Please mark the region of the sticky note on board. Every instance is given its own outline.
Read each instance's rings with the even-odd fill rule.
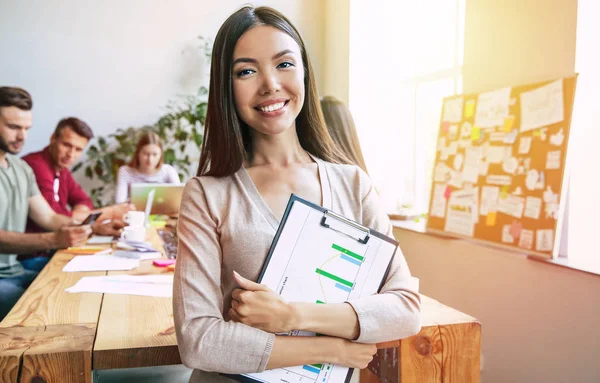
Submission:
[[[448,132],[450,126],[450,122],[446,121],[443,121],[442,124],[442,130],[444,133]]]
[[[503,128],[503,132],[511,132],[512,128],[513,128],[515,117],[512,115],[510,115],[505,118]]]
[[[518,239],[520,236],[523,226],[520,222],[514,221],[513,222],[510,227],[509,230],[510,235],[515,239]]]
[[[464,112],[464,116],[465,118],[469,118],[473,116],[474,115],[475,107],[475,101],[473,100],[471,100],[466,102]]]
[[[487,215],[486,221],[486,225],[489,226],[493,226],[496,224],[497,212],[489,212]]]
[[[452,192],[452,189],[448,186],[447,185],[444,193],[444,197],[445,199],[449,199],[450,196]]]
[[[475,125],[475,126],[472,127],[471,132],[471,139],[472,141],[476,141],[480,139],[481,137],[481,131],[480,127]]]

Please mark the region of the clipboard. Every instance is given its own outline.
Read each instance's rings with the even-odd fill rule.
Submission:
[[[289,301],[323,304],[330,303],[342,303],[349,300],[378,293],[383,285],[398,247],[398,242],[383,234],[292,194],[257,281],[268,286]],[[323,363],[270,370],[261,373],[226,376],[242,382],[278,383],[283,381],[291,383],[349,383],[354,369],[343,366]],[[287,336],[314,336],[317,334],[294,330]]]

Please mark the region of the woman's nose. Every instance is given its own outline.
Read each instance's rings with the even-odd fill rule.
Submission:
[[[280,89],[280,83],[276,72],[268,72],[270,73],[265,73],[262,78],[263,78],[262,91],[263,94],[273,93],[279,91]]]

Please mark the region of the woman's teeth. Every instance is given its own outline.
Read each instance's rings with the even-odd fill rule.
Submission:
[[[272,112],[281,109],[285,104],[285,102],[281,102],[279,103],[273,104],[263,107],[259,107],[260,110],[264,112]]]

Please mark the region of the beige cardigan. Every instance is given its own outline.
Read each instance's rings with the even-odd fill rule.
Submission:
[[[175,326],[182,363],[195,370],[190,381],[199,382],[227,382],[232,381],[216,373],[247,373],[264,371],[276,337],[272,334],[238,323],[231,322],[227,314],[231,304],[231,293],[236,286],[232,276],[233,269],[252,281],[257,279],[279,223],[259,193],[245,169],[241,169],[229,177],[195,177],[187,183],[183,195],[178,226],[179,243],[173,298]],[[380,294],[350,301],[358,317],[361,332],[357,342],[372,343],[408,337],[418,332],[420,327],[420,298],[418,292],[418,280],[412,276],[401,252],[397,251],[389,274]],[[324,207],[381,232],[391,234],[391,225],[386,215],[379,207],[378,196],[368,176],[358,166],[333,164],[314,158],[318,165]]]

